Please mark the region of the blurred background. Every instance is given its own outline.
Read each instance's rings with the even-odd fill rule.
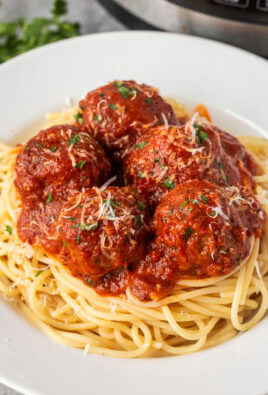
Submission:
[[[0,0],[0,63],[35,47],[51,42],[83,34],[131,29],[161,30],[200,36],[214,39],[234,45],[268,58],[268,0],[66,0]],[[0,395],[13,395],[18,393],[0,384]]]

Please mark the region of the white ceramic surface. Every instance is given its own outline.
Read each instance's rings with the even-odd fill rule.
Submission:
[[[211,112],[214,122],[236,134],[267,135],[265,129],[268,122],[268,62],[248,53],[228,46],[207,40],[171,34],[146,32],[124,32],[85,36],[40,48],[0,66],[0,139],[6,141],[21,141],[20,130],[40,120],[44,114],[64,107],[67,95],[77,100],[89,90],[114,79],[134,79],[160,88],[162,94],[182,101],[190,106],[200,103],[206,104]],[[93,355],[84,356],[81,351],[58,346],[29,323],[10,305],[0,299],[0,381],[26,394],[72,395],[77,394],[158,395],[162,394],[207,395],[262,395],[268,392],[267,366],[268,362],[268,318],[264,320],[251,330],[220,346],[188,356],[153,359],[122,360]]]

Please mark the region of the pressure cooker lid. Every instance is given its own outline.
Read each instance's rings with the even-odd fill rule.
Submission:
[[[268,0],[165,0],[171,3],[190,9],[200,12],[218,17],[236,20],[243,22],[246,22],[260,24],[268,24]]]

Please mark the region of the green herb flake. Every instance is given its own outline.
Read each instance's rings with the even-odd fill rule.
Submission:
[[[138,174],[140,179],[143,179],[145,176],[138,168]]]
[[[75,221],[76,219],[76,217],[69,217],[68,216],[67,221]]]
[[[94,282],[92,280],[88,278],[87,280],[86,278],[86,282],[89,286],[94,287]]]
[[[116,86],[118,86],[119,87],[124,85],[125,84],[121,81],[117,81],[115,82]]]
[[[113,209],[116,205],[117,206],[119,207],[120,206],[120,202],[115,198],[113,199],[112,200],[111,198],[110,203]]]
[[[109,107],[110,109],[117,110],[118,108],[115,104],[111,103],[110,102]]]
[[[73,227],[71,228],[76,229],[80,227],[80,223],[77,223],[71,226]]]
[[[71,136],[72,137],[68,140],[68,144],[70,145],[73,145],[79,142],[80,138],[79,140],[79,135],[78,134]]]
[[[66,240],[63,240],[63,244],[65,248],[68,248],[68,244]]]
[[[222,163],[217,159],[216,160],[217,165],[218,163],[219,168],[223,169],[224,167]]]
[[[152,175],[154,175],[154,171],[150,171],[150,175],[154,176]]]
[[[48,196],[46,202],[48,205],[53,199],[53,197],[51,193],[49,191]]]
[[[163,169],[166,169],[168,167],[166,165],[162,164],[159,162],[159,166]]]
[[[43,271],[44,270],[39,270],[35,275],[35,277],[38,277]]]
[[[94,115],[94,120],[98,121],[98,122],[102,121],[102,117],[101,114],[98,114]]]
[[[150,97],[146,99],[145,102],[147,104],[151,104],[152,102],[152,97]]]
[[[83,115],[82,113],[78,113],[74,115],[74,119],[81,125],[83,124]]]
[[[163,182],[163,186],[168,189],[173,189],[175,186],[174,182],[171,182],[173,181],[169,178],[168,178]]]
[[[143,226],[143,222],[141,217],[142,216],[138,215],[136,216],[135,217],[135,221],[138,226],[141,227]]]
[[[51,152],[55,152],[57,150],[58,146],[54,145],[56,146],[54,146],[51,148],[50,149]]]
[[[183,236],[183,239],[186,241],[188,239],[192,232],[192,229],[193,228],[189,227],[188,228],[187,227]]]
[[[192,204],[199,204],[199,201],[197,199],[193,199],[195,200],[192,200]]]
[[[122,85],[118,88],[119,93],[120,92],[124,99],[128,99],[127,98],[130,93],[130,91],[126,86]]]
[[[192,207],[188,207],[187,211],[188,209],[188,212],[190,212],[194,209]]]
[[[5,230],[9,233],[7,234],[12,235],[12,231],[13,231],[11,227],[9,225],[5,225]]]
[[[82,230],[86,230],[88,225],[85,223],[80,223],[79,225],[81,229]]]
[[[146,206],[141,200],[137,200],[137,204],[140,210],[144,211],[146,207]]]
[[[225,181],[229,184],[229,178],[227,174],[225,177]]]
[[[187,200],[186,200],[179,206],[184,207],[190,202]]]
[[[160,162],[160,158],[156,158],[158,159],[154,159],[154,163],[159,163]]]
[[[97,223],[93,226],[92,227],[91,229],[94,231],[97,230],[100,224],[98,223]]]
[[[216,212],[214,211],[212,211],[211,214],[212,217],[215,217],[216,216]]]
[[[201,145],[203,142],[204,141],[208,139],[208,134],[206,132],[202,131],[203,129],[201,125],[194,124],[193,127],[195,128],[196,132],[196,138],[198,145]]]
[[[146,145],[148,142],[144,141],[144,142],[139,143],[135,145],[135,148],[139,149],[143,149]]]
[[[84,165],[85,165],[86,161],[80,161],[78,164],[77,162],[75,167],[77,167],[75,168],[83,169]]]
[[[206,203],[208,203],[208,199],[205,195],[201,195],[201,199]]]
[[[43,147],[43,145],[37,141],[35,140],[33,144],[36,146],[38,146],[41,150]]]
[[[102,97],[106,96],[102,93],[100,93],[99,96],[100,98],[104,98]]]
[[[76,235],[75,238],[77,242],[77,244],[80,244],[81,240],[80,236]]]

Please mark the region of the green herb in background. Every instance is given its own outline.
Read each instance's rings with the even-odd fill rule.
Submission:
[[[16,56],[34,48],[50,43],[76,36],[80,34],[80,27],[79,23],[74,23],[63,21],[61,17],[67,12],[67,5],[65,0],[54,0],[53,7],[51,11],[51,18],[35,18],[31,21],[27,20],[24,18],[20,18],[13,22],[0,22],[0,64]]]

